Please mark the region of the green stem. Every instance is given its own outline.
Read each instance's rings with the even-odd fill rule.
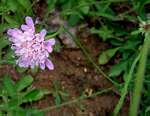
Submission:
[[[137,116],[137,112],[139,105],[141,94],[142,89],[143,85],[145,70],[148,53],[148,50],[150,42],[150,33],[146,33],[145,36],[144,44],[143,45],[140,53],[141,55],[139,62],[139,66],[138,67],[136,76],[135,81],[135,86],[133,92],[132,100],[130,106],[130,110],[129,115],[132,116]]]
[[[58,108],[72,104],[73,104],[85,99],[94,97],[101,94],[106,93],[112,90],[112,88],[108,88],[106,89],[105,89],[101,91],[91,94],[93,95],[87,96],[82,96],[67,102],[65,102],[59,105],[51,106],[37,111],[40,112],[44,112],[52,110]]]
[[[88,60],[95,68],[96,70],[97,68],[97,71],[110,81],[112,83],[117,86],[119,86],[119,84],[114,81],[110,78],[108,78],[110,77],[106,75],[103,71],[95,62],[92,57],[92,55],[91,57],[85,48],[81,43],[80,40],[71,33],[68,31],[69,30],[64,27],[64,31],[68,33],[75,42],[77,45],[82,51]]]
[[[47,40],[56,36],[62,32],[63,28],[62,26],[58,29],[59,30],[54,33],[50,35],[46,36],[46,40]]]
[[[132,66],[131,67],[130,71],[126,78],[124,87],[121,92],[121,96],[119,101],[114,110],[114,116],[118,116],[117,115],[119,112],[123,104],[125,98],[128,91],[128,87],[132,78],[132,75],[136,66],[137,62],[139,61],[140,55],[138,55],[133,62]]]

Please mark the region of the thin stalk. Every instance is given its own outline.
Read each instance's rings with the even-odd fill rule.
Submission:
[[[80,40],[71,33],[68,31],[69,30],[64,27],[64,31],[68,33],[75,42],[77,45],[82,51],[88,60],[95,68],[96,70],[97,68],[98,73],[102,74],[102,75],[112,83],[115,85],[120,85],[114,81],[110,78],[108,78],[110,77],[106,75],[108,74],[105,74],[101,68],[97,65],[92,57],[91,55],[90,57],[90,55],[85,48],[81,43]]]
[[[59,108],[65,106],[76,103],[80,101],[85,99],[94,97],[104,93],[106,93],[112,90],[112,88],[109,88],[105,89],[101,91],[91,94],[93,95],[87,96],[82,96],[67,102],[65,102],[59,105],[51,106],[37,111],[40,112],[44,112],[48,111]]]
[[[141,55],[139,62],[138,68],[137,71],[135,80],[135,84],[133,92],[132,100],[130,106],[130,110],[129,115],[132,116],[137,116],[137,113],[139,112],[137,112],[139,105],[141,94],[143,85],[145,70],[148,53],[148,50],[150,42],[150,33],[146,33],[145,36],[144,44],[143,45],[140,53]]]
[[[134,60],[129,73],[126,78],[124,87],[121,92],[121,96],[119,101],[114,110],[114,114],[112,115],[116,116],[117,116],[117,115],[119,112],[123,104],[125,98],[128,91],[128,87],[132,78],[133,73],[137,63],[138,63],[140,57],[140,53],[135,59],[136,60]]]
[[[61,26],[56,32],[50,35],[46,36],[46,40],[47,40],[56,36],[62,32],[63,31],[63,27]]]
[[[69,104],[74,104],[83,100],[86,99],[98,96],[99,95],[109,92],[113,89],[112,88],[111,86],[110,88],[104,89],[100,91],[94,93],[89,96],[84,95],[74,99],[67,102],[65,102],[59,105],[56,105],[41,109],[37,110],[36,111],[31,114],[33,114],[41,112],[45,112],[55,109],[60,108],[64,106],[71,105]],[[16,111],[13,109],[8,109],[1,107],[1,104],[0,106],[0,111],[7,111],[11,112],[12,111]]]

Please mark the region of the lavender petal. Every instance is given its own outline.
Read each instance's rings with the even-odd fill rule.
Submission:
[[[54,66],[52,62],[48,59],[46,61],[46,66],[47,66],[49,70],[53,70],[54,68]]]
[[[25,19],[27,25],[33,27],[31,26],[35,26],[34,25],[33,21],[31,17],[27,16]]]

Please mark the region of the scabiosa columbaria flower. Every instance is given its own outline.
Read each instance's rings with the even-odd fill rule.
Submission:
[[[49,70],[53,70],[54,69],[54,65],[48,57],[49,57],[49,52],[50,54],[53,50],[52,46],[55,44],[55,39],[50,39],[45,41],[44,39],[46,34],[47,33],[45,29],[41,30],[41,32],[37,33],[35,32],[35,28],[34,23],[31,17],[27,16],[25,19],[26,24],[22,24],[21,27],[21,29],[16,28],[12,29],[8,29],[7,34],[9,35],[9,39],[12,43],[12,45],[11,47],[14,51],[18,59],[17,58],[16,63],[21,67],[27,68],[29,67],[33,68],[36,66],[40,66],[40,68],[44,70],[46,66]]]

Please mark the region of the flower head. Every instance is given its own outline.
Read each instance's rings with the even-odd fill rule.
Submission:
[[[17,57],[18,58],[16,62],[20,67],[25,67],[25,68],[29,67],[33,68],[36,66],[40,66],[41,69],[45,69],[45,67],[48,67],[49,70],[53,70],[54,69],[54,65],[48,57],[49,57],[49,52],[50,54],[53,50],[52,46],[55,44],[55,39],[50,39],[45,41],[44,39],[46,34],[47,33],[45,29],[41,30],[41,32],[37,33],[35,33],[35,28],[34,23],[31,17],[27,16],[25,19],[26,24],[22,24],[21,27],[21,29],[16,28],[12,29],[8,29],[7,34],[9,35],[9,39],[12,43],[12,44],[11,48],[14,50]]]

